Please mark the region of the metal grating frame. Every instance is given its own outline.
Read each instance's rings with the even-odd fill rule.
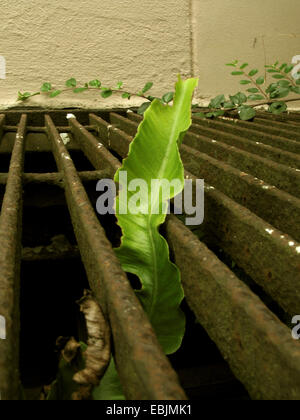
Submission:
[[[291,336],[291,331],[245,283],[212,250],[221,248],[256,285],[291,318],[300,313],[300,117],[297,113],[275,119],[263,112],[253,122],[240,122],[232,115],[212,121],[195,118],[180,150],[188,178],[205,178],[205,219],[200,233],[208,238],[206,245],[198,239],[199,232],[188,229],[178,218],[170,215],[165,227],[165,232],[176,262],[181,271],[187,302],[201,324],[218,347],[237,378],[241,381],[253,399],[300,399],[300,346]],[[39,111],[8,111],[0,116],[0,153],[12,151],[9,173],[0,173],[0,185],[6,185],[0,219],[0,314],[6,318],[6,340],[0,340],[0,390],[2,399],[19,399],[18,357],[19,341],[19,281],[20,277],[23,185],[33,183],[46,183],[60,186],[64,191],[79,249],[88,277],[90,286],[111,325],[119,374],[127,399],[170,400],[185,400],[186,396],[169,362],[162,352],[151,327],[130,285],[96,216],[83,185],[82,181],[113,177],[120,164],[118,157],[124,158],[141,119],[135,112],[88,112],[72,110],[78,119],[69,119],[69,127],[64,126],[66,111],[55,112]],[[29,140],[30,133],[43,133],[47,135],[58,169],[57,173],[24,173],[25,141],[27,150],[40,151],[49,148]],[[73,148],[81,149],[94,167],[94,171],[77,172],[68,150]],[[65,146],[60,136],[61,132],[70,134],[73,142]],[[6,133],[16,133],[14,141],[3,140]]]

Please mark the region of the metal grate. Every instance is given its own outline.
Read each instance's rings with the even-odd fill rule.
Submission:
[[[181,270],[187,303],[218,348],[238,380],[242,382],[252,398],[271,399],[300,399],[300,346],[291,336],[291,318],[300,313],[300,118],[298,114],[275,118],[261,112],[254,122],[243,122],[236,120],[233,114],[221,119],[205,121],[195,117],[181,149],[187,178],[205,178],[205,219],[202,226],[189,229],[175,216],[170,216],[165,226],[165,232],[175,261]],[[150,325],[113,251],[112,245],[99,221],[83,183],[113,177],[120,164],[120,159],[126,157],[130,143],[142,118],[133,111],[100,112],[72,111],[78,119],[69,119],[69,125],[65,126],[67,111],[8,111],[0,115],[0,163],[1,167],[0,182],[3,192],[3,199],[0,222],[0,314],[6,319],[6,340],[0,340],[0,389],[2,399],[19,399],[20,271],[21,261],[36,261],[40,259],[57,259],[80,254],[90,286],[111,325],[119,375],[128,399],[166,400],[171,399],[184,400],[186,396],[169,361],[163,354]],[[35,195],[28,197],[26,186],[57,186],[64,192],[77,243],[58,250],[45,247],[37,253],[33,248],[22,246],[22,221],[23,199],[35,202]],[[31,173],[31,155],[52,152],[58,169],[47,174],[40,168]],[[76,165],[76,153],[82,151],[94,168],[80,171]],[[60,133],[68,133],[71,140],[66,146],[61,139]]]

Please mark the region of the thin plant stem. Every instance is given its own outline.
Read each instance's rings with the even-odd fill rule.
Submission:
[[[237,107],[234,107],[230,108],[211,108],[208,110],[200,111],[204,113],[204,114],[209,113],[216,111],[229,111],[236,110],[239,108]],[[272,99],[274,100],[269,99],[271,100],[261,102],[254,104],[249,104],[250,107],[255,108],[259,106],[269,105],[276,102],[280,102],[279,101],[278,99]],[[284,102],[293,102],[300,101],[300,97],[298,98],[290,98],[285,100]]]

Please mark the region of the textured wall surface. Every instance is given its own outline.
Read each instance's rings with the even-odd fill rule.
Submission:
[[[105,84],[116,84],[120,79],[130,88],[136,90],[142,88],[147,81],[155,81],[154,93],[169,92],[173,87],[176,76],[179,72],[185,76],[190,76],[190,33],[189,0],[51,0],[1,0],[0,5],[1,22],[0,27],[0,54],[7,59],[7,80],[0,80],[0,105],[11,104],[15,102],[17,90],[33,91],[39,88],[44,81],[51,81],[61,86],[70,76],[84,82],[98,77]],[[99,103],[98,96],[87,94],[69,98],[65,95],[50,101],[52,106],[76,105],[99,106],[112,103],[111,99]],[[36,97],[30,101],[30,105],[45,103],[42,98]],[[114,105],[125,101],[113,98]]]
[[[243,87],[239,85],[239,79],[230,75],[231,68],[225,67],[225,63],[238,59],[252,64],[254,68],[264,69],[265,59],[265,53],[267,64],[273,64],[277,59],[283,62],[291,62],[293,56],[300,55],[300,0],[193,0],[193,30],[194,46],[193,51],[194,73],[200,76],[199,91],[205,99],[220,93],[235,93]],[[263,38],[265,46],[264,54]]]
[[[263,69],[265,59],[271,63],[278,59],[290,62],[293,56],[300,55],[300,33],[299,26],[300,0],[188,0],[51,0],[0,0],[1,23],[0,28],[0,56],[5,56],[7,63],[7,78],[2,81],[0,72],[0,107],[15,104],[17,90],[36,91],[44,81],[51,81],[59,87],[71,76],[83,82],[97,77],[106,85],[122,80],[128,88],[135,91],[149,81],[155,81],[154,94],[161,94],[172,90],[178,72],[187,77],[192,74],[200,78],[197,96],[206,104],[209,99],[219,93],[234,93],[241,89],[237,79],[229,75],[230,69],[223,64],[237,58]],[[74,106],[99,107],[127,105],[127,102],[115,96],[103,101],[97,94],[85,93],[77,96],[65,94],[55,99],[35,97],[27,105]]]

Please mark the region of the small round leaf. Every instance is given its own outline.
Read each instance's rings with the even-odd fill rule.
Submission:
[[[291,89],[290,90],[295,93],[298,94],[300,94],[300,87],[298,86],[296,87],[291,87]]]
[[[147,82],[142,90],[142,92],[143,94],[150,90],[153,86],[153,82],[148,82],[148,84]]]
[[[288,87],[290,86],[290,82],[287,80],[280,80],[278,83],[279,86],[282,87]]]
[[[94,87],[100,88],[101,87],[101,83],[98,79],[94,79],[96,80],[93,80],[89,82],[89,86]]]
[[[148,108],[150,107],[151,103],[152,102],[146,102],[142,104],[139,108],[137,112],[139,115],[143,115]]]
[[[122,94],[122,98],[127,99],[129,100],[131,97],[131,95],[127,92],[126,92]]]
[[[254,109],[250,107],[242,106],[244,107],[240,107],[238,111],[240,119],[245,121],[253,119],[255,117],[256,113],[255,109]]]
[[[232,102],[236,105],[241,105],[246,102],[247,102],[247,96],[243,93],[240,92],[235,95],[230,97],[231,102]]]
[[[60,90],[56,90],[50,93],[50,98],[53,98],[61,94],[63,92]]]
[[[293,70],[294,66],[295,65],[290,65],[288,66],[284,69],[285,74],[286,73],[287,74],[291,72]]]
[[[77,82],[76,79],[72,78],[70,79],[66,82],[66,86],[70,88],[75,87],[77,86]]]
[[[163,102],[167,103],[171,102],[174,98],[174,93],[172,92],[170,92],[164,95],[163,96],[162,98]]]
[[[106,98],[110,97],[113,93],[111,89],[106,89],[104,90],[103,90],[101,94],[102,98],[106,99]]]
[[[256,80],[256,82],[259,86],[260,85],[264,84],[265,80],[266,79],[262,76],[260,77]]]
[[[219,95],[213,99],[211,101],[209,105],[210,108],[221,108],[222,106],[225,102],[226,101],[225,98],[224,94],[220,95]]]
[[[249,95],[248,99],[251,101],[256,101],[265,99],[263,95],[255,94],[251,95]]]
[[[192,117],[193,116],[194,117],[203,118],[201,119],[206,118],[206,114],[203,112],[196,112],[198,113],[193,113]]]
[[[283,102],[275,102],[271,104],[269,108],[269,112],[270,112],[275,115],[278,115],[286,111],[287,109],[287,105]]]
[[[270,94],[270,97],[273,98],[283,98],[289,95],[290,93],[290,88],[278,87],[275,91]]]
[[[232,102],[228,102],[230,101],[226,102],[225,102],[223,106],[224,108],[228,109],[235,108],[235,104]]]
[[[41,88],[41,91],[44,92],[48,92],[52,90],[52,86],[51,83],[44,83]]]

